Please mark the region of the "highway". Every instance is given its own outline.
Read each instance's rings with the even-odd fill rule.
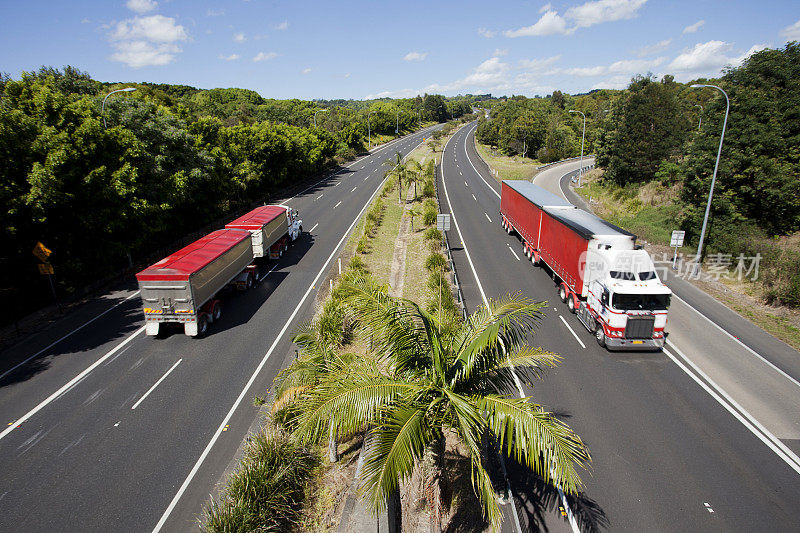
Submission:
[[[188,338],[180,331],[155,338],[143,335],[143,317],[135,286],[126,286],[90,302],[54,326],[0,354],[0,487],[0,531],[183,531],[196,528],[199,515],[258,414],[252,398],[266,393],[276,373],[295,355],[290,338],[297,325],[311,319],[315,298],[336,256],[363,209],[380,187],[387,167],[381,164],[397,152],[408,154],[430,130],[424,130],[387,144],[283,203],[300,211],[305,233],[282,258],[262,273],[262,281],[250,292],[225,296],[223,318],[201,339]]]
[[[582,473],[587,488],[581,497],[569,499],[569,508],[580,530],[650,531],[791,531],[800,525],[800,464],[796,459],[800,401],[800,364],[782,344],[759,335],[675,280],[668,281],[681,299],[705,310],[720,327],[675,298],[670,313],[668,350],[656,353],[613,353],[600,348],[592,337],[558,299],[552,278],[525,258],[519,238],[502,230],[499,217],[499,184],[491,178],[474,149],[474,123],[462,128],[445,147],[439,183],[442,210],[453,214],[453,226],[448,236],[469,312],[489,299],[519,291],[535,300],[548,300],[547,315],[530,342],[563,355],[563,362],[525,395],[561,416],[584,439],[593,457],[592,471]],[[569,531],[571,526],[559,517],[558,495],[541,487],[529,474],[514,466],[509,469],[521,530]],[[574,162],[556,166],[537,176],[536,183],[556,192],[566,187],[562,177],[579,166]],[[503,530],[517,531],[516,519],[507,518]],[[733,328],[740,341],[724,331]]]

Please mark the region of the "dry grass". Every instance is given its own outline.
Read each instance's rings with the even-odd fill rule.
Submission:
[[[539,161],[518,156],[509,157],[496,150],[492,150],[489,146],[480,143],[476,143],[479,154],[490,167],[499,172],[499,175],[494,175],[495,179],[499,181],[506,179],[513,179],[530,180],[537,174],[537,168],[542,165]]]

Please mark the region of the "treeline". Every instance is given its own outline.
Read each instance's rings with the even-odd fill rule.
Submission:
[[[0,74],[0,194],[2,201],[3,246],[0,255],[0,293],[5,303],[0,320],[4,324],[50,300],[49,287],[39,274],[31,251],[38,240],[51,249],[58,291],[62,296],[123,269],[186,235],[301,181],[364,150],[367,140],[369,115],[372,135],[416,130],[421,123],[471,111],[438,95],[403,100],[372,102],[360,109],[344,106],[324,108],[313,102],[269,100],[243,88],[202,90],[182,85],[101,83],[75,68],[54,69],[45,67],[16,79]],[[137,91],[115,94],[102,104],[109,91],[132,86]]]

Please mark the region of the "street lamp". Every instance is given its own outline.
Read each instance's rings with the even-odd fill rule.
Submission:
[[[695,104],[694,107],[700,107],[701,110],[700,113],[698,128],[698,131],[700,131],[702,122],[702,118],[703,106],[699,104]]]
[[[101,113],[103,116],[104,124],[104,128],[107,128],[106,120],[104,114],[104,108],[106,101],[110,95],[120,92],[131,92],[136,90],[135,86],[126,88],[115,90],[107,94],[104,99],[102,105],[101,109]]]
[[[576,110],[569,110],[569,113],[580,113],[583,117],[583,126],[582,141],[581,150],[580,165],[578,177],[578,187],[581,188],[581,179],[583,171],[583,165],[582,165],[584,149],[585,131],[585,126],[586,118],[584,113],[580,111]]]
[[[396,112],[396,129],[395,131],[396,135],[399,134],[399,109],[397,109]]]
[[[376,111],[370,111],[368,114],[368,150],[371,146],[371,129],[370,118],[371,114],[378,112]]]
[[[316,130],[317,126],[316,119],[317,113],[325,111],[329,111],[329,109],[318,109],[314,114],[314,127]]]
[[[714,187],[718,169],[720,158],[729,111],[729,99],[727,93],[721,88],[717,86],[708,84],[692,84],[690,88],[713,88],[719,90],[726,97],[726,111],[715,165],[714,170],[702,227],[700,239],[697,252],[697,262],[695,266],[695,276],[699,278],[700,265],[704,240],[712,199]]]

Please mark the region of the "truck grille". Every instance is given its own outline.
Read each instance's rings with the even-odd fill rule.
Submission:
[[[630,339],[650,339],[653,335],[655,316],[632,317],[628,316],[625,332],[625,338]]]

